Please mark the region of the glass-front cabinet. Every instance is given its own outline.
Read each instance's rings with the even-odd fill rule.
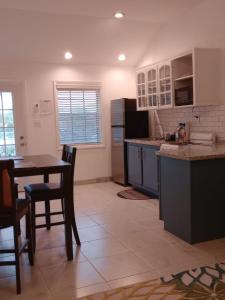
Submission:
[[[145,71],[142,71],[137,73],[137,109],[139,110],[143,110],[148,108],[147,102],[146,91],[146,75]]]
[[[172,85],[171,70],[171,66],[170,62],[169,62],[158,66],[158,89],[159,103],[159,107],[163,108],[164,107],[171,107],[172,105]]]
[[[147,96],[148,108],[157,108],[158,104],[157,86],[157,66],[152,66],[151,68],[147,70]]]
[[[151,109],[166,108],[172,107],[172,92],[171,63],[167,61],[161,64],[150,66],[142,70],[137,73],[137,110]]]

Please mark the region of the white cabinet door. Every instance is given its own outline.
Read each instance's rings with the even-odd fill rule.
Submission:
[[[151,66],[151,67],[147,69],[146,73],[147,85],[147,101],[148,107],[149,109],[153,109],[158,108],[158,70],[157,66]]]
[[[172,107],[172,89],[171,70],[171,65],[170,61],[168,62],[163,63],[159,65],[158,66],[158,88],[159,104],[159,108],[165,108]]]
[[[147,105],[146,88],[146,75],[145,71],[141,71],[137,72],[137,109],[140,110],[146,110],[148,108]]]

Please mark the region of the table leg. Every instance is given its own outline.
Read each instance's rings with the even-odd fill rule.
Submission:
[[[72,204],[73,198],[70,189],[70,166],[67,166],[64,171],[63,173],[64,191],[65,195],[64,199],[65,217],[65,239],[67,255],[68,260],[72,260],[73,258],[73,251],[72,232],[72,208],[73,208]]]

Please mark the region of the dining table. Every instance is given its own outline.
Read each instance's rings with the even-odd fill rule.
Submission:
[[[44,182],[48,182],[50,174],[62,174],[63,178],[64,186],[64,196],[65,216],[64,214],[65,222],[65,242],[67,257],[68,261],[73,259],[73,252],[72,229],[72,212],[74,212],[73,194],[73,190],[71,188],[69,177],[70,176],[71,164],[62,160],[58,159],[51,155],[27,155],[29,156],[17,157],[14,158],[14,177],[23,177],[32,176],[43,175]]]

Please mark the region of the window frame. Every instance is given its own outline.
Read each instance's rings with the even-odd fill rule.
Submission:
[[[56,81],[56,79],[53,83],[54,89],[54,96],[55,104],[54,106],[55,110],[55,114],[56,136],[56,141],[58,150],[62,150],[63,144],[60,144],[60,135],[59,122],[58,101],[58,95],[57,88],[86,89],[88,88],[93,89],[98,89],[100,90],[99,95],[100,93],[100,125],[101,139],[100,143],[96,143],[96,144],[92,143],[88,144],[88,143],[83,144],[75,143],[70,144],[71,146],[75,146],[79,149],[88,149],[103,148],[105,147],[104,136],[105,136],[103,128],[103,111],[102,90],[102,86],[101,82],[94,82],[72,81]]]

